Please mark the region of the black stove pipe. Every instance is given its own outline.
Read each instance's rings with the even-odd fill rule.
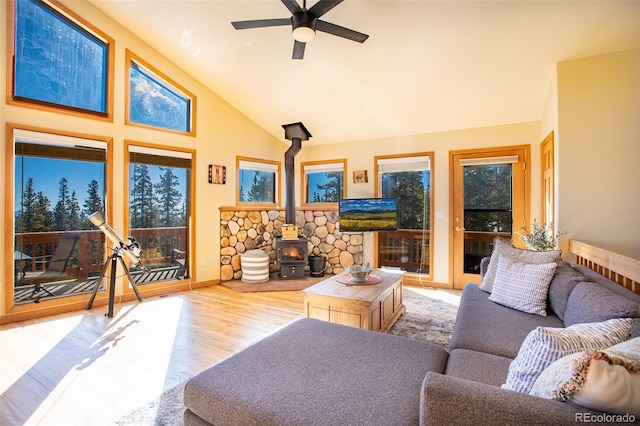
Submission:
[[[296,224],[295,215],[295,173],[294,158],[301,149],[302,138],[293,138],[291,145],[285,153],[284,165],[285,191],[285,219],[287,224]]]
[[[311,135],[301,122],[297,122],[281,126],[285,129],[285,138],[292,141],[291,145],[285,153],[284,157],[285,199],[285,219],[287,224],[295,224],[295,170],[294,157],[298,154],[301,149],[301,144],[302,140],[308,140]]]

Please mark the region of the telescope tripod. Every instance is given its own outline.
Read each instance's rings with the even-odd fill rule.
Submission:
[[[86,310],[91,309],[94,300],[98,290],[106,273],[107,268],[111,265],[109,295],[108,310],[107,317],[112,318],[115,298],[115,292],[116,276],[118,261],[122,266],[136,295],[139,302],[143,300],[139,292],[128,268],[123,260],[120,252],[120,248],[114,248],[112,255],[106,260],[101,271],[92,293],[92,295],[87,305]]]

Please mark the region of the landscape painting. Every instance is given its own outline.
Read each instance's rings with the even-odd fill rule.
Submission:
[[[397,230],[397,200],[394,198],[364,198],[362,199],[344,199],[339,201],[339,227],[341,232],[355,232]]]

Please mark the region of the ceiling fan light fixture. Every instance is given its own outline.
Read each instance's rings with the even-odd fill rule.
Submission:
[[[293,37],[296,41],[302,42],[304,43],[312,41],[315,37],[316,33],[315,30],[307,26],[299,26],[294,28],[292,33]]]

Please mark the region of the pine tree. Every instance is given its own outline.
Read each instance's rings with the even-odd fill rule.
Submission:
[[[397,198],[398,210],[398,228],[403,229],[423,229],[424,224],[424,186],[422,172],[398,172],[392,173],[394,181],[390,196]]]
[[[77,230],[82,229],[81,223],[80,206],[76,194],[75,190],[73,190],[67,206],[68,224],[66,230]]]
[[[36,210],[37,195],[34,188],[33,178],[29,177],[26,181],[22,199],[22,206],[20,215],[16,223],[16,232],[33,232],[34,222],[34,217]]]
[[[131,192],[130,219],[130,224],[131,228],[150,228],[155,226],[156,222],[156,215],[155,201],[153,191],[153,184],[150,177],[147,164],[134,164],[133,183]]]
[[[50,209],[50,200],[40,190],[36,195],[36,199],[33,217],[33,222],[31,232],[44,232],[52,230],[53,224],[53,214]]]
[[[53,230],[57,231],[61,231],[69,229],[68,227],[70,220],[68,206],[69,208],[70,199],[68,183],[67,179],[64,176],[59,183],[58,202],[57,202],[53,212],[54,218]]]
[[[96,212],[104,212],[104,206],[102,198],[100,194],[99,183],[95,180],[93,180],[88,184],[87,197],[84,202],[83,206],[83,210],[85,215],[90,215]]]
[[[324,173],[328,180],[326,184],[322,185],[318,184],[316,185],[317,189],[325,192],[320,198],[320,202],[337,202],[341,199],[342,195],[343,181],[343,172],[337,172],[330,172]]]
[[[175,175],[170,167],[160,167],[161,173],[160,178],[160,182],[155,186],[157,194],[158,206],[158,225],[166,227],[184,225],[181,223],[181,215],[184,205],[181,205],[182,195],[179,189],[176,188],[179,186],[179,178]]]

